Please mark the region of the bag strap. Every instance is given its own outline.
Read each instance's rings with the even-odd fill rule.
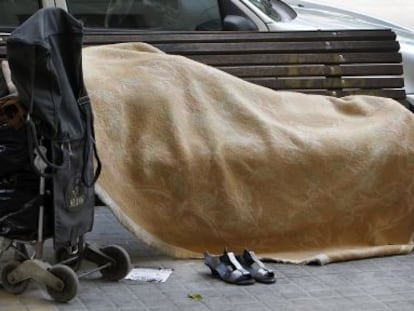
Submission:
[[[69,163],[69,152],[64,152],[66,151],[61,147],[62,156],[62,160],[61,164],[57,164],[52,162],[48,160],[47,156],[41,149],[42,145],[39,142],[37,134],[36,128],[32,120],[28,117],[27,124],[27,133],[29,153],[29,157],[32,166],[37,174],[42,177],[49,178],[53,176],[53,169],[62,169],[67,168],[66,163]],[[52,173],[44,173],[46,170],[41,171],[35,164],[36,156],[37,156],[44,162],[46,166]],[[35,156],[35,150],[37,155]]]
[[[34,164],[34,158],[35,160],[34,151],[36,150],[38,155],[44,162],[48,168],[59,169],[64,169],[67,158],[63,149],[62,150],[62,163],[59,164],[51,162],[43,152],[41,152],[36,127],[31,117],[33,110],[35,94],[35,82],[36,66],[35,61],[37,53],[36,52],[36,45],[33,45],[32,50],[32,55],[28,59],[30,63],[30,76],[31,90],[26,122],[28,126],[28,140],[29,154],[32,165],[38,175],[45,177],[50,177],[54,174],[48,174],[40,172]]]
[[[97,150],[95,138],[94,126],[93,115],[89,96],[85,95],[78,98],[78,103],[80,110],[83,114],[85,118],[85,123],[86,127],[85,134],[84,157],[83,166],[83,180],[87,187],[90,187],[94,185],[99,177],[101,172],[102,166]],[[88,171],[92,163],[93,166],[93,162],[90,161],[91,157],[91,152],[93,153],[93,157],[96,161],[96,168],[92,180],[88,180]],[[86,92],[84,90],[84,95]],[[82,83],[83,86],[83,80]]]
[[[78,105],[81,112],[82,112],[85,119],[86,130],[85,134],[86,136],[84,149],[83,176],[83,180],[87,187],[92,187],[96,182],[100,175],[102,167],[102,164],[97,151],[95,136],[94,125],[94,120],[93,113],[90,100],[84,83],[82,57],[81,57],[79,62],[78,79],[79,84]],[[96,162],[96,168],[92,180],[88,180],[88,175],[87,173],[91,164],[93,167],[93,161],[90,162],[91,157],[91,152],[93,152],[93,157]]]

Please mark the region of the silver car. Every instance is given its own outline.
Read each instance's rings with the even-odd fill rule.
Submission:
[[[0,0],[0,32],[8,32],[20,24],[32,14],[41,7],[54,6],[62,7],[79,19],[83,21],[87,31],[103,33],[107,31],[128,32],[155,30],[225,30],[223,17],[228,15],[239,16],[246,21],[242,27],[263,31],[318,30],[364,29],[377,29],[390,28],[394,30],[401,47],[403,59],[405,86],[408,100],[414,105],[414,31],[373,17],[316,3],[318,1],[300,0],[145,0],[39,0]]]

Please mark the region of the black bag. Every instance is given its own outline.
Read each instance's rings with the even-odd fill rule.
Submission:
[[[63,247],[74,246],[80,236],[92,229],[93,222],[94,192],[93,186],[100,173],[100,162],[97,156],[94,140],[93,117],[90,103],[83,81],[81,48],[82,48],[83,25],[62,9],[50,8],[40,10],[13,32],[7,41],[7,56],[12,75],[12,79],[17,89],[20,98],[28,112],[28,139],[31,161],[35,161],[35,155],[41,157],[47,168],[39,173],[51,178],[54,213],[54,237],[55,247]],[[95,156],[97,168],[94,173],[93,161]],[[47,153],[42,152],[43,147],[47,148]]]

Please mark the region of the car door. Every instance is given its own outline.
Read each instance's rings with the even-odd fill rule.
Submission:
[[[106,31],[127,32],[164,31],[191,31],[198,30],[219,31],[223,30],[223,22],[228,15],[238,16],[247,19],[255,25],[254,29],[267,30],[265,24],[243,4],[238,0],[149,0],[66,0],[67,11],[83,22],[87,32]]]
[[[0,3],[0,33],[8,33],[21,24],[34,13],[42,7],[42,3],[37,0],[21,0],[17,1],[9,0],[2,0]]]
[[[171,31],[186,31],[195,30],[199,24],[210,22],[210,30],[220,30],[220,14],[217,0],[206,0],[202,1],[186,0],[172,0],[168,1],[158,0],[91,0],[87,1],[79,0],[66,0],[68,12],[82,21],[87,29],[102,30],[148,31],[158,30]]]

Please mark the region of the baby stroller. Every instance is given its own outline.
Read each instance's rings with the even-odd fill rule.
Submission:
[[[67,302],[76,296],[78,288],[78,278],[100,270],[105,279],[117,281],[125,277],[130,269],[130,259],[127,252],[117,245],[95,248],[85,242],[85,233],[92,231],[95,203],[94,184],[98,178],[101,165],[95,149],[92,111],[83,80],[81,54],[83,27],[78,21],[61,9],[41,9],[12,33],[7,42],[7,57],[10,73],[7,69],[6,62],[2,64],[3,79],[0,79],[0,235],[3,239],[0,252],[14,248],[14,259],[6,263],[1,272],[2,287],[7,291],[16,294],[23,293],[31,279],[45,285],[50,297],[60,302]],[[57,263],[53,265],[43,260],[44,241],[53,237],[53,246]],[[76,273],[84,259],[98,265],[88,271]]]

